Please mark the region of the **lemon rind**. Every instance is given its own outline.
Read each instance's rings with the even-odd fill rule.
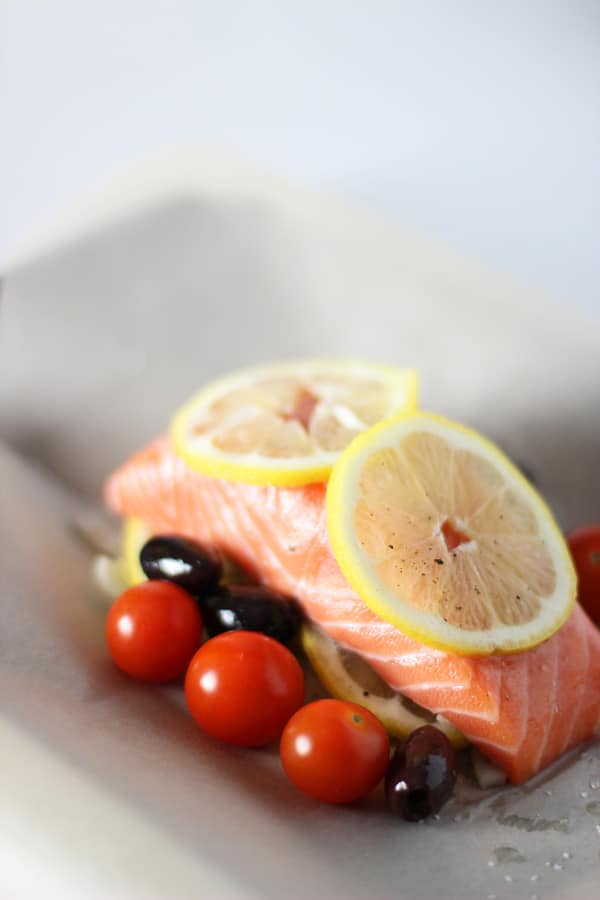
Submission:
[[[125,519],[123,523],[121,554],[123,561],[123,570],[128,586],[132,586],[148,579],[141,566],[139,558],[139,552],[144,543],[148,540],[151,534],[143,520],[137,517],[131,516]]]

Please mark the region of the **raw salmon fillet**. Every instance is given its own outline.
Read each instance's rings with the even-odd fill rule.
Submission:
[[[324,504],[325,486],[320,484],[291,489],[247,485],[213,479],[193,471],[175,454],[168,438],[160,438],[135,455],[112,475],[106,486],[107,502],[119,515],[141,517],[154,532],[179,533],[216,546],[255,574],[266,584],[296,598],[307,616],[332,638],[362,655],[390,686],[435,713],[444,716],[505,771],[512,782],[520,783],[539,771],[564,752],[593,736],[600,725],[600,633],[578,605],[561,629],[545,643],[529,651],[504,657],[470,658],[446,654],[416,642],[373,614],[347,584],[330,550]]]

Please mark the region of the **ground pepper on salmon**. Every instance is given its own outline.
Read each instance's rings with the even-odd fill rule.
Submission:
[[[511,655],[476,658],[445,653],[408,638],[400,630],[378,618],[352,590],[340,570],[330,547],[325,510],[325,485],[317,484],[296,488],[281,488],[243,484],[211,478],[192,470],[174,451],[169,438],[160,438],[135,455],[112,475],[106,486],[106,500],[119,515],[140,517],[154,533],[175,532],[215,546],[256,574],[266,585],[296,598],[306,615],[332,638],[363,656],[390,686],[429,710],[446,718],[505,771],[512,782],[520,783],[541,770],[564,752],[593,736],[600,726],[600,634],[578,605],[563,626],[549,640],[530,650]]]

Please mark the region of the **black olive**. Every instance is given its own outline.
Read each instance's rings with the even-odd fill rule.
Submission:
[[[200,602],[204,625],[210,638],[225,631],[240,630],[258,631],[287,645],[297,632],[300,622],[300,615],[295,604],[285,596],[261,586],[241,584],[218,588],[203,597]]]
[[[387,803],[391,811],[409,821],[418,821],[439,810],[450,797],[456,780],[454,750],[448,738],[438,729],[429,724],[414,731],[408,738],[402,747],[397,750],[390,763],[385,780],[385,788]]]
[[[140,552],[140,562],[143,570],[149,579],[167,580],[182,587],[198,598],[216,583],[222,575],[222,566],[219,554],[214,550],[203,546],[189,539],[177,536],[161,535],[149,539]]]

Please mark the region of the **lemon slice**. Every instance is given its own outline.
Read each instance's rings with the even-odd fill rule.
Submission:
[[[366,604],[381,617],[407,635],[436,648],[460,654],[481,655],[519,651],[537,645],[555,632],[567,618],[575,602],[576,576],[566,544],[550,512],[537,492],[499,449],[476,432],[436,415],[417,413],[393,417],[358,437],[342,454],[333,471],[327,492],[327,519],[332,548],[344,575]]]
[[[150,529],[142,520],[135,517],[129,517],[124,521],[122,534],[121,555],[123,561],[122,570],[128,587],[146,581],[147,577],[140,564],[140,552],[142,548],[152,535]]]
[[[370,710],[382,723],[390,735],[398,739],[404,739],[415,729],[427,724],[433,724],[446,734],[456,748],[465,746],[467,742],[464,736],[445,719],[428,711],[394,691],[379,676],[359,655],[342,646],[311,625],[303,624],[300,634],[301,645],[316,675],[327,692],[338,699],[359,704]]]
[[[192,468],[214,477],[257,484],[296,486],[326,480],[338,455],[355,436],[395,411],[415,409],[418,377],[414,371],[357,362],[331,361],[299,361],[243,370],[211,383],[184,405],[172,420],[171,433],[176,450]]]

